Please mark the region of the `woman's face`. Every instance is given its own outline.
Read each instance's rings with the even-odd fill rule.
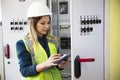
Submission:
[[[36,27],[36,29],[39,35],[42,36],[46,34],[47,34],[48,31],[51,25],[51,21],[49,16],[44,16],[37,22]]]

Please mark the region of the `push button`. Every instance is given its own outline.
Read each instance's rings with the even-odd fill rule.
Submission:
[[[99,19],[98,21],[99,25],[101,23],[101,19]]]
[[[19,21],[19,25],[22,25],[24,23],[20,22]]]
[[[14,22],[10,22],[10,25],[14,25]]]
[[[15,22],[15,25],[18,25],[18,22]]]

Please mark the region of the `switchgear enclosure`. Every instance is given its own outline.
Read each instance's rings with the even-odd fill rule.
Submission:
[[[104,80],[104,34],[105,36],[104,31],[104,0],[71,0],[70,3],[70,11],[71,31],[71,53],[73,53],[72,56],[72,75],[76,74],[74,73],[74,61],[76,56],[80,56],[80,58],[85,59],[89,59],[93,58],[96,60],[93,62],[81,62],[81,67],[78,68],[81,68],[81,76],[76,78],[75,76],[72,76],[72,80]],[[93,20],[93,24],[88,24],[87,21],[89,20],[91,19]],[[81,17],[85,20],[85,24],[81,24]],[[101,21],[102,22],[98,24],[96,20],[98,17]],[[82,30],[83,28],[83,32]],[[79,59],[78,61],[80,61]]]

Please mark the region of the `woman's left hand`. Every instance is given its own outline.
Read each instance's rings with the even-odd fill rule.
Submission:
[[[70,61],[70,58],[69,58],[66,60],[61,61],[58,65],[59,68],[63,68],[67,67]]]

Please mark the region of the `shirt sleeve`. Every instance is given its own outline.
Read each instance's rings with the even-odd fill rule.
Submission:
[[[25,46],[23,40],[18,40],[20,41],[17,41],[16,45],[17,55],[19,62],[20,69],[19,69],[23,77],[24,76],[25,77],[37,75],[38,73],[36,71],[36,65],[34,64],[32,64],[32,60],[29,52],[27,51]]]

